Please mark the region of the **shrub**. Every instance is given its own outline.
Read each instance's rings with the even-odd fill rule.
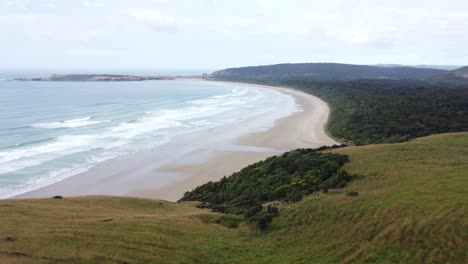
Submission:
[[[267,209],[267,213],[271,214],[276,217],[277,216],[279,215],[279,211],[277,207],[270,205],[268,205]]]
[[[195,216],[197,217],[204,223],[212,223],[221,225],[228,228],[237,228],[242,221],[243,221],[242,217],[237,216],[233,215],[226,215],[206,214],[201,214],[203,215],[199,215]]]
[[[256,218],[257,222],[257,226],[260,230],[264,230],[269,226],[273,219],[274,215],[270,213],[266,212],[262,212],[264,213],[259,213],[259,214]]]
[[[217,182],[209,182],[196,188],[190,192],[186,192],[180,201],[199,201],[207,203],[206,207],[210,208],[214,211],[231,214],[243,214],[247,220],[260,211],[258,204],[279,200],[295,203],[301,201],[303,195],[317,192],[323,190],[325,194],[329,188],[338,188],[346,186],[346,183],[353,179],[352,175],[341,169],[342,165],[349,161],[348,156],[334,153],[325,153],[312,149],[297,149],[278,156],[274,156],[251,165]],[[246,212],[255,206],[256,211]]]
[[[245,220],[249,223],[253,223],[256,222],[256,226],[261,230],[265,230],[270,224],[273,220],[273,218],[279,215],[279,212],[277,207],[270,205],[267,206],[266,210],[263,210],[263,206],[259,205],[252,207],[244,213]]]
[[[252,222],[257,214],[263,210],[263,206],[261,205],[255,205],[244,212],[244,217],[247,222]]]
[[[222,215],[215,220],[215,223],[219,224],[228,228],[237,228],[242,220],[242,218],[238,216],[228,215]]]
[[[303,198],[303,195],[299,193],[294,193],[290,195],[286,200],[287,202],[294,203],[300,202]]]

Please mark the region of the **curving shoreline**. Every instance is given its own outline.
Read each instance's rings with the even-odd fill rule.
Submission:
[[[48,197],[56,195],[70,196],[91,195],[95,194],[145,197],[176,201],[187,191],[210,180],[214,181],[241,169],[250,164],[295,148],[314,147],[337,143],[327,135],[324,129],[328,118],[329,110],[327,104],[315,96],[291,89],[241,83],[241,85],[276,90],[293,97],[302,110],[275,121],[274,126],[263,131],[239,134],[243,131],[235,126],[217,129],[211,132],[215,135],[228,132],[233,134],[229,144],[225,139],[218,142],[207,134],[190,137],[182,138],[177,142],[106,162],[102,163],[86,172],[69,178],[57,183],[21,195],[14,198],[29,198]],[[172,158],[167,155],[176,147],[184,148],[190,146]],[[252,124],[261,123],[262,120],[251,120]]]
[[[317,97],[303,92],[288,88],[249,84],[252,86],[276,90],[294,97],[297,103],[302,109],[302,111],[294,113],[275,122],[274,126],[266,131],[253,133],[240,137],[236,140],[236,144],[244,146],[254,146],[269,149],[281,150],[282,151],[259,152],[236,150],[220,150],[211,152],[211,158],[202,163],[179,165],[171,165],[162,167],[161,170],[176,175],[185,175],[184,179],[170,184],[161,188],[135,193],[134,196],[162,199],[172,201],[176,201],[182,197],[183,193],[209,181],[215,181],[220,180],[223,176],[227,176],[251,164],[286,151],[298,148],[315,148],[320,146],[337,144],[336,141],[328,136],[325,129],[328,120],[329,108],[327,104]]]

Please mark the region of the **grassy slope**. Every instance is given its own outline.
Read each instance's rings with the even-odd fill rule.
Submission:
[[[335,263],[339,262],[352,263],[370,262],[375,263],[466,263],[468,259],[468,208],[468,133],[429,136],[406,143],[345,148],[333,151],[350,155],[351,162],[345,166],[348,171],[365,175],[343,190],[324,195],[311,196],[301,203],[281,206],[281,215],[275,219],[269,230],[264,233],[243,226],[238,229],[228,229],[216,224],[203,223],[199,214],[212,214],[207,211],[195,208],[190,204],[178,204],[130,198],[93,197],[35,200],[0,200],[0,263],[217,263],[221,262],[240,263]],[[342,193],[349,190],[358,191],[359,197],[349,197]],[[110,217],[113,221],[101,221]],[[10,236],[14,241],[7,241]]]

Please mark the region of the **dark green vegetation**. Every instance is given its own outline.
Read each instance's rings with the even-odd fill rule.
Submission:
[[[272,201],[299,202],[306,195],[317,193],[321,191],[325,193],[332,188],[344,188],[354,177],[340,168],[348,161],[348,156],[338,154],[324,153],[311,149],[298,149],[253,164],[230,176],[222,178],[219,182],[209,182],[196,188],[190,192],[186,192],[180,201],[195,201],[204,202],[198,207],[203,208],[209,208],[216,212],[239,215],[243,213],[246,222],[256,224],[259,229],[265,230],[278,214],[278,208],[269,204],[266,208],[261,204]]]
[[[341,148],[325,152],[349,156],[350,161],[344,165],[344,170],[363,176],[349,183],[343,190],[331,190],[326,194],[316,194],[305,197],[301,202],[292,204],[288,203],[279,205],[279,215],[264,232],[243,223],[236,229],[223,227],[223,223],[236,221],[232,219],[218,219],[222,216],[239,220],[239,216],[223,215],[196,208],[193,202],[172,203],[130,198],[106,197],[93,197],[29,200],[0,200],[0,263],[232,263],[457,263],[466,263],[468,256],[468,133],[436,135],[398,144],[386,144]],[[349,196],[345,194],[358,191],[359,196]]]
[[[234,215],[227,215],[207,214],[203,214],[198,216],[202,221],[204,223],[215,223],[223,226],[229,228],[236,228],[245,220],[242,217]]]
[[[311,149],[300,149],[285,153],[280,156],[275,156],[248,166],[240,171],[217,182],[209,182],[196,188],[190,192],[186,192],[180,201],[198,201],[206,203],[204,207],[213,209],[214,211],[235,214],[242,214],[248,209],[263,203],[278,200],[294,202],[301,200],[302,196],[322,191],[327,191],[331,188],[343,188],[353,177],[340,168],[348,161],[348,156],[338,154],[324,153]],[[261,208],[253,214],[260,212]]]
[[[327,102],[332,110],[328,126],[329,132],[336,138],[344,142],[358,145],[401,142],[418,137],[439,133],[468,131],[468,85],[447,82],[443,83],[433,83],[417,80],[393,80],[384,76],[378,79],[367,79],[347,81],[335,81],[343,79],[337,78],[333,81],[321,81],[321,73],[331,66],[340,68],[347,66],[326,64],[319,67],[321,71],[316,72],[313,68],[306,68],[309,72],[300,69],[310,64],[297,64],[298,69],[291,65],[277,65],[258,67],[248,67],[236,69],[229,69],[214,73],[213,78],[220,80],[250,82],[272,85],[292,87],[315,95]],[[356,80],[363,75],[351,70],[344,75],[354,76]],[[410,74],[411,70],[406,77],[416,79],[424,79]],[[385,68],[373,67],[380,69],[398,71],[399,68]],[[464,68],[451,72],[460,75]],[[434,79],[436,75],[428,74],[427,78]],[[337,69],[333,68],[329,74],[335,74]],[[413,69],[416,71],[428,69]],[[321,65],[311,64],[315,67]]]
[[[250,82],[269,81],[298,80],[333,81],[345,81],[363,79],[403,79],[426,80],[430,80],[438,76],[446,75],[449,72],[445,70],[408,67],[383,67],[363,65],[358,65],[331,63],[301,63],[299,64],[279,64],[275,65],[259,66],[236,68],[232,68],[214,72],[213,76],[218,79],[233,80],[241,80]]]
[[[357,145],[400,142],[417,137],[438,133],[468,131],[468,87],[455,87],[439,84],[429,84],[417,81],[365,80],[347,82],[328,82],[324,83],[301,81],[288,81],[281,84],[287,85],[318,96],[330,104],[332,109],[328,129],[333,136],[346,142],[350,141]]]

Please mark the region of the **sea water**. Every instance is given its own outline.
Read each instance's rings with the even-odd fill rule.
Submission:
[[[157,146],[184,135],[242,121],[256,116],[268,114],[280,118],[296,110],[294,99],[290,96],[273,90],[244,85],[199,81],[177,80],[131,82],[41,82],[11,81],[17,75],[0,75],[0,198],[7,198],[46,186],[85,171],[101,162]]]

